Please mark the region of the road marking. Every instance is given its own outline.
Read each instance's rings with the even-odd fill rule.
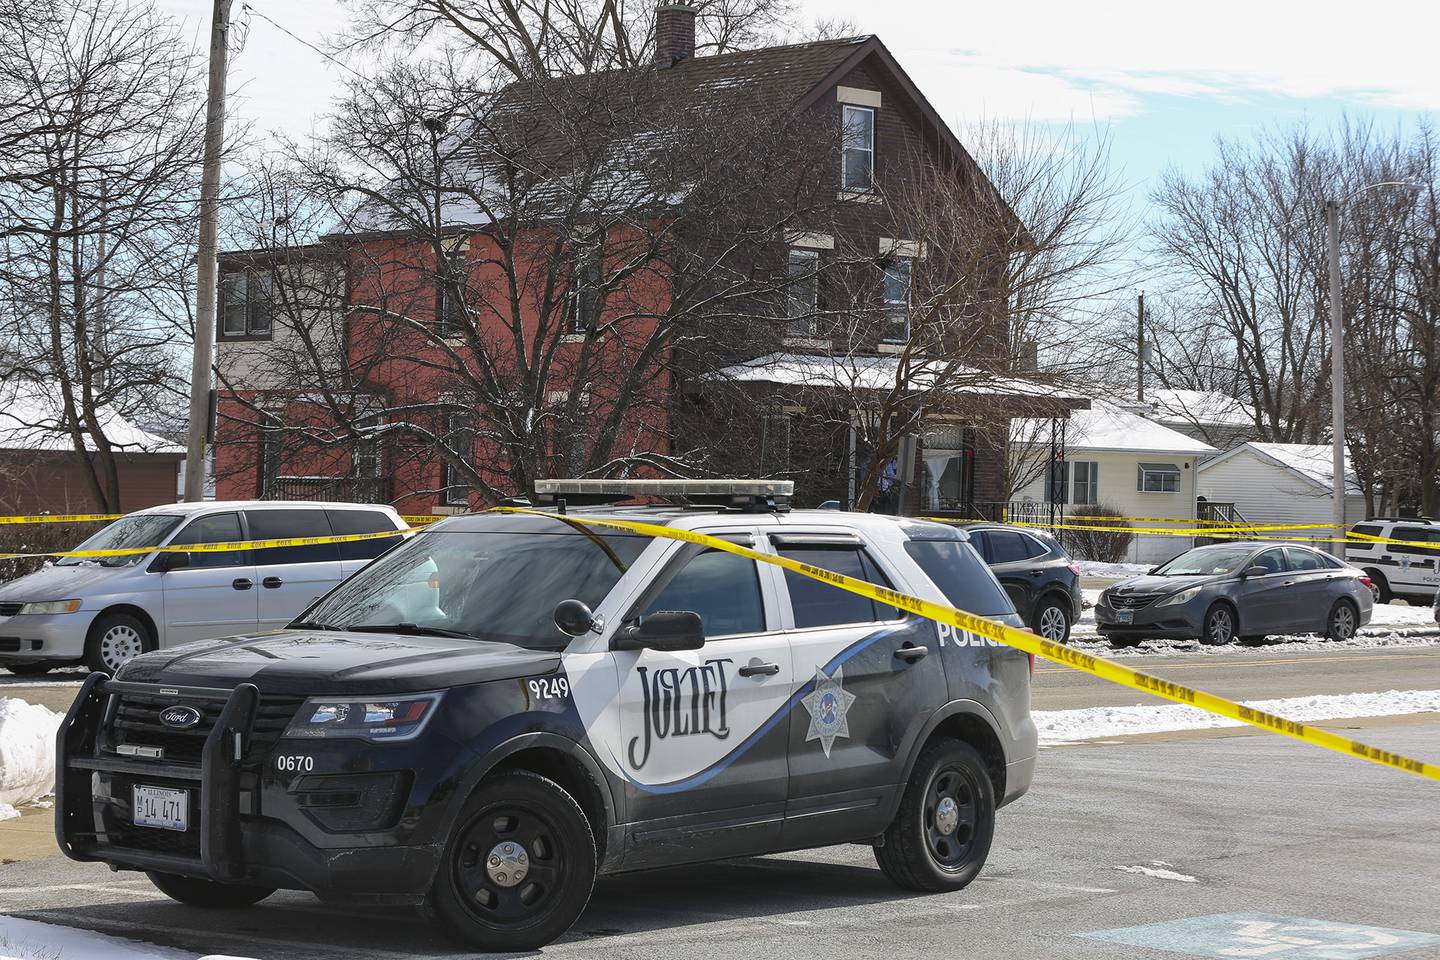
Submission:
[[[1440,944],[1440,934],[1260,913],[1235,913],[1197,917],[1081,935],[1091,939],[1214,958],[1277,958],[1289,960],[1360,960],[1416,950],[1420,947]]]
[[[1395,655],[1361,656],[1307,657],[1246,659],[1217,658],[1200,662],[1167,663],[1155,665],[1163,666],[1167,669],[1197,669],[1212,666],[1245,666],[1364,661],[1386,661],[1400,659],[1422,659],[1433,660],[1437,659],[1434,655],[1410,654],[1395,654]],[[1035,673],[1055,673],[1072,674],[1072,670],[1058,667],[1042,668],[1037,667]]]
[[[0,896],[12,896],[67,891],[92,891],[111,892],[156,899],[168,899],[166,895],[152,888],[138,886],[132,887],[124,886],[119,881],[109,884],[68,884],[24,887],[0,887]]]

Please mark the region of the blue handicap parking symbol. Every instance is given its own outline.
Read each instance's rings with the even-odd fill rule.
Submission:
[[[1411,951],[1426,946],[1440,946],[1440,935],[1422,932],[1261,913],[1227,913],[1084,934],[1088,938],[1205,957],[1226,958],[1259,958],[1279,960],[1360,960]]]

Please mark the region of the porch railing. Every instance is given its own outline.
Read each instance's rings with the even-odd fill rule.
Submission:
[[[391,479],[384,477],[315,477],[281,476],[273,479],[267,486],[263,499],[271,500],[322,501],[388,504],[393,500]]]

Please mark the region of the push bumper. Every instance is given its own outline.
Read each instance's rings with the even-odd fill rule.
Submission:
[[[94,674],[86,680],[57,733],[57,771],[55,795],[55,831],[60,850],[73,860],[105,862],[119,869],[159,871],[224,882],[241,882],[393,903],[418,903],[428,889],[441,858],[442,844],[396,845],[357,835],[358,846],[316,847],[285,822],[256,815],[258,785],[242,768],[259,697],[255,685],[244,683],[231,690],[179,687],[187,703],[209,698],[224,703],[202,747],[199,765],[115,756],[107,749],[106,716],[113,693],[156,689],[150,684],[129,684]],[[184,832],[134,826],[132,788],[138,784],[185,790],[189,795],[190,824]]]

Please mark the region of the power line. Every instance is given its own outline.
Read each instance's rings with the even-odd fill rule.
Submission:
[[[304,39],[280,24],[262,12],[257,10],[247,2],[243,2],[242,7],[243,11],[260,19],[274,27],[282,33],[362,80],[369,79],[333,55],[309,41]]]

